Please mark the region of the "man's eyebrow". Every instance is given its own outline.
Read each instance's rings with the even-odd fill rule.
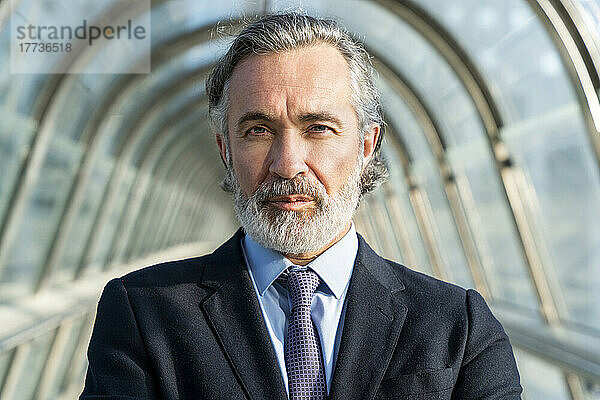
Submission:
[[[344,126],[340,119],[333,114],[326,112],[315,112],[313,113],[308,113],[300,115],[298,118],[300,122],[307,122],[326,121],[331,122],[339,126]]]
[[[302,114],[297,118],[301,122],[311,122],[322,121],[331,122],[339,126],[344,126],[340,119],[333,114],[326,112],[311,112]],[[251,111],[247,112],[240,117],[237,122],[237,126],[239,126],[246,122],[253,121],[259,121],[274,122],[275,118],[272,116],[263,112],[257,111]]]
[[[274,118],[271,116],[262,112],[256,111],[251,111],[244,114],[239,118],[237,122],[237,126],[239,126],[246,122],[251,121],[255,121],[262,120],[268,122],[273,122]]]

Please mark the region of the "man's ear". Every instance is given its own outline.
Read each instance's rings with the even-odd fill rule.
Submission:
[[[379,124],[374,123],[364,132],[363,155],[363,165],[366,166],[372,158],[376,148],[381,131],[381,128]]]
[[[222,162],[227,169],[227,161],[226,163],[227,157],[227,147],[225,143],[224,137],[220,134],[215,134],[215,138],[218,146]]]

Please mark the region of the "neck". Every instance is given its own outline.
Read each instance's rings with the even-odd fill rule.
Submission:
[[[282,254],[289,260],[296,265],[306,265],[315,259],[324,252],[336,243],[347,234],[350,229],[351,225],[351,221],[349,221],[345,227],[334,239],[321,249],[316,252],[299,254]]]

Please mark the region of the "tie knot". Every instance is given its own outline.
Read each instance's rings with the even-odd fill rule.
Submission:
[[[287,282],[288,289],[292,300],[292,307],[294,308],[298,306],[307,306],[310,308],[314,294],[314,293],[320,282],[319,276],[313,271],[309,269],[302,269],[290,268],[287,272],[288,277]]]

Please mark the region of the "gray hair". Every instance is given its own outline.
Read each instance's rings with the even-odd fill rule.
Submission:
[[[364,134],[374,123],[380,126],[380,133],[373,156],[361,176],[361,192],[364,194],[372,191],[387,179],[388,173],[387,167],[380,151],[385,125],[378,91],[375,86],[373,78],[373,68],[370,62],[370,58],[363,45],[354,39],[333,20],[321,19],[298,13],[288,13],[268,15],[245,27],[235,39],[226,54],[219,59],[206,81],[206,91],[209,101],[209,115],[212,127],[216,134],[222,135],[228,150],[229,144],[227,118],[230,102],[228,94],[229,80],[235,67],[244,59],[255,54],[271,54],[306,47],[320,43],[326,43],[338,49],[348,64],[350,73],[351,103],[356,113],[361,143],[364,139]],[[231,168],[230,160],[227,160],[227,167]]]

